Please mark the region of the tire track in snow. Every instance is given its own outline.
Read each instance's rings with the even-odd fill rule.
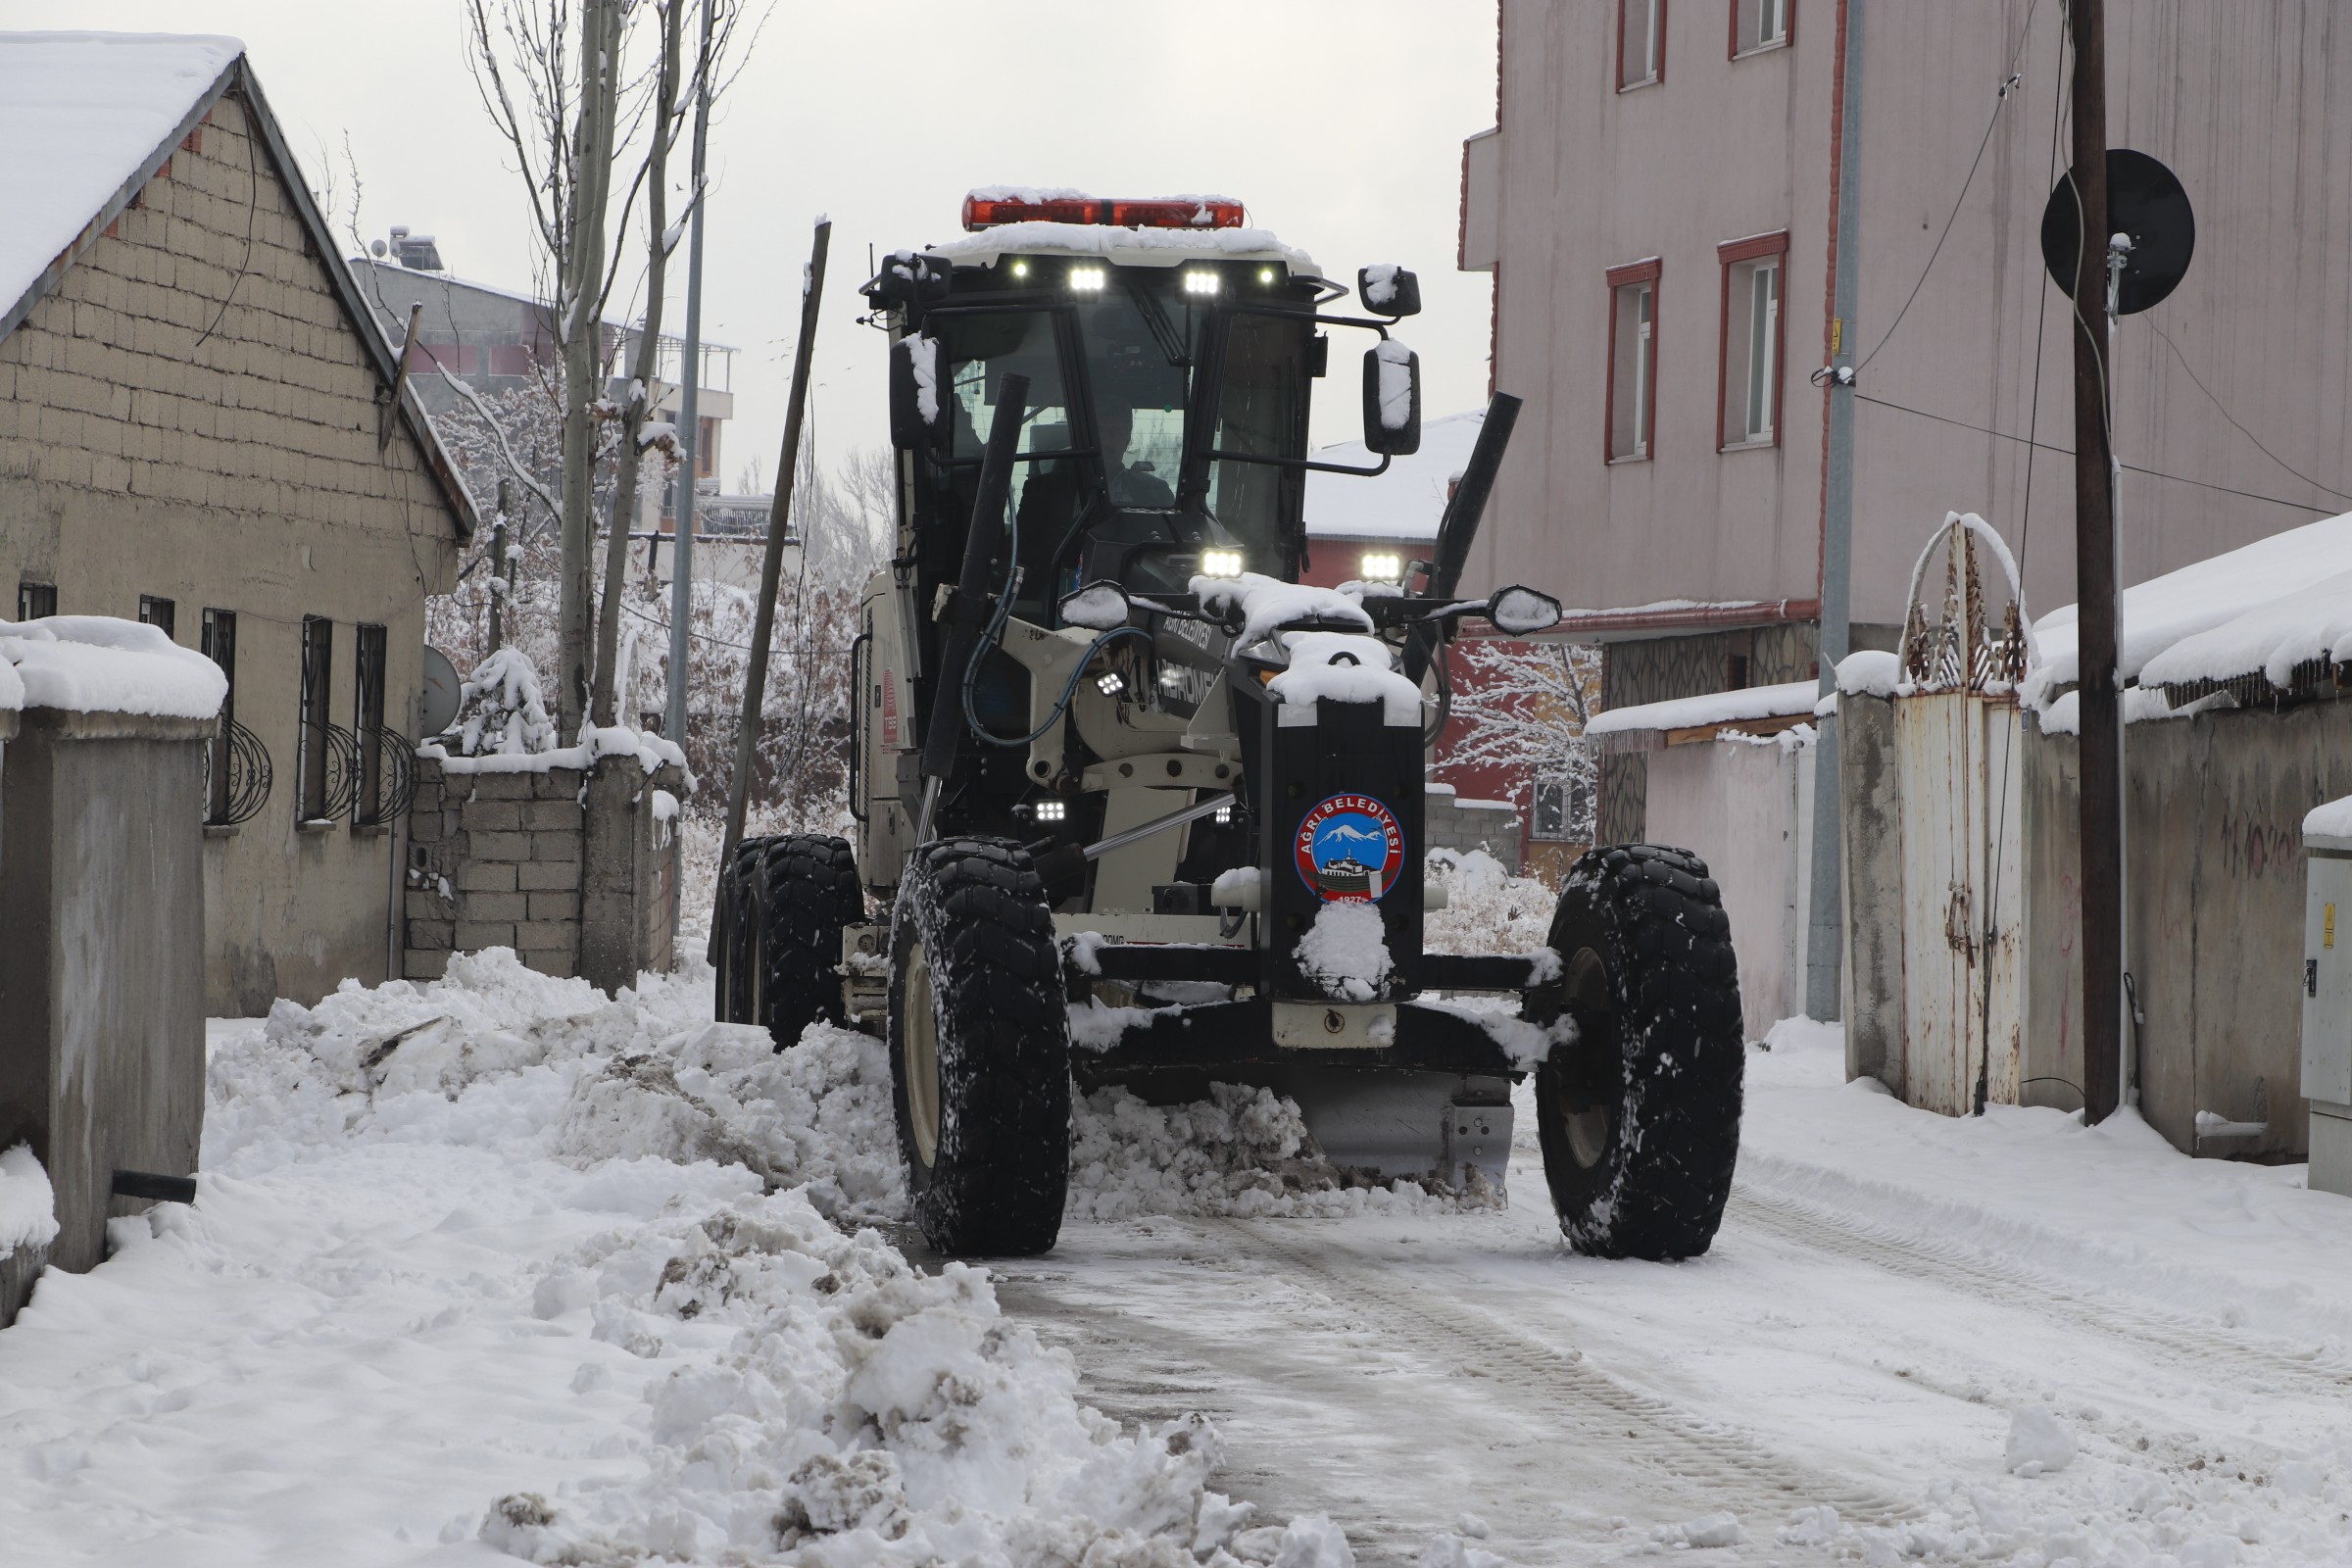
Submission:
[[[1856,1260],[1884,1271],[2004,1306],[2026,1306],[2051,1318],[2105,1335],[2126,1335],[2149,1346],[2240,1374],[2251,1371],[2287,1377],[2337,1398],[2352,1389],[2352,1360],[2316,1348],[2308,1352],[2268,1346],[2200,1323],[2188,1316],[2139,1304],[2113,1295],[2082,1293],[2048,1276],[1959,1242],[1907,1235],[1891,1227],[1742,1182],[1736,1183],[1725,1220],[1776,1236],[1795,1245]]]
[[[1799,1505],[1828,1503],[1849,1522],[1888,1526],[1921,1517],[1922,1509],[1876,1491],[1845,1484],[1781,1458],[1739,1429],[1706,1421],[1666,1399],[1646,1393],[1592,1365],[1580,1351],[1561,1350],[1440,1291],[1388,1284],[1377,1263],[1358,1268],[1334,1267],[1330,1251],[1292,1245],[1253,1220],[1196,1220],[1187,1224],[1241,1233],[1258,1252],[1276,1257],[1299,1276],[1320,1279],[1332,1294],[1381,1321],[1383,1333],[1423,1356],[1455,1361],[1462,1371],[1486,1377],[1497,1397],[1526,1404],[1564,1430],[1562,1435],[1635,1459],[1702,1489],[1705,1506],[1734,1510],[1751,1530],[1772,1528]]]

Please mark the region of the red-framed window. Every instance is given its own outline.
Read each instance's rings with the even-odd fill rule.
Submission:
[[[1617,92],[1663,81],[1665,62],[1666,0],[1618,0]]]
[[[1610,462],[1646,460],[1654,455],[1660,261],[1655,257],[1608,270],[1609,329],[1604,428],[1605,455]]]
[[[1788,232],[1778,230],[1721,244],[1717,248],[1722,280],[1720,328],[1717,445],[1719,452],[1780,445],[1787,332],[1784,308]]]
[[[1788,47],[1793,43],[1795,0],[1729,0],[1730,39],[1728,53],[1732,59]]]

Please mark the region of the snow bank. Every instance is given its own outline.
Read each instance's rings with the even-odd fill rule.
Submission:
[[[1438,849],[1427,857],[1427,872],[1446,889],[1446,906],[1424,914],[1424,941],[1429,951],[1454,954],[1528,953],[1544,948],[1558,901],[1557,891],[1538,878],[1513,875],[1493,856],[1484,851],[1457,852]]]
[[[1691,728],[1813,713],[1818,694],[1818,683],[1810,680],[1701,695],[1697,697],[1611,709],[1592,717],[1585,726],[1587,736]]]
[[[556,1260],[544,1315],[654,1360],[675,1356],[670,1343],[713,1345],[718,1353],[690,1353],[647,1391],[644,1457],[627,1479],[546,1494],[511,1493],[488,1509],[479,1537],[513,1555],[540,1563],[622,1562],[648,1555],[695,1561],[797,1551],[809,1563],[915,1565],[945,1560],[1193,1562],[1199,1523],[1234,1513],[1205,1485],[1221,1454],[1213,1429],[1196,1416],[1129,1433],[1078,1402],[1074,1365],[1003,1317],[986,1273],[951,1262],[936,1276],[920,1272],[871,1230],[844,1237],[797,1192],[737,1198],[707,1212],[603,1236]]]
[[[2228,625],[2295,596],[2307,585],[2352,572],[2352,513],[2303,525],[2125,589],[2122,595],[2120,662],[2125,679],[2139,678],[2150,661],[2187,638]],[[2050,691],[2078,681],[2077,606],[2069,605],[2042,616],[2033,627],[2041,662],[2027,677],[2025,696],[2030,705],[2039,707]],[[2260,643],[2249,625],[2245,637],[2231,639],[2239,650]],[[2251,664],[2229,675],[2253,673]]]
[[[0,314],[12,307],[173,133],[198,101],[244,49],[239,40],[224,36],[78,32],[21,32],[0,35],[0,144],[20,151],[0,164],[0,209],[9,219],[0,228]]]
[[[21,1143],[0,1152],[0,1259],[22,1248],[43,1246],[55,1238],[59,1228],[55,1216],[53,1189],[45,1171],[27,1144]]]
[[[0,708],[41,708],[79,712],[112,712],[171,718],[207,719],[218,715],[228,683],[220,666],[200,653],[177,646],[160,627],[107,616],[58,615],[21,623],[0,624]],[[6,55],[6,37],[0,34],[0,59]]]
[[[2139,684],[2149,687],[2210,680],[2223,681],[2260,671],[2275,687],[2290,687],[2297,666],[2316,661],[2333,663],[2352,658],[2352,569],[2326,577],[2204,631],[2189,634],[2147,660],[2138,672]]]

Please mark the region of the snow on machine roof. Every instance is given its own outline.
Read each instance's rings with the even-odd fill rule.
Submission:
[[[1062,188],[993,186],[968,192],[962,208],[966,236],[923,247],[924,252],[960,264],[992,267],[1007,254],[1056,254],[1097,257],[1121,266],[1169,267],[1200,260],[1281,262],[1294,276],[1321,277],[1309,254],[1282,243],[1270,230],[1246,226],[1246,208],[1228,197],[1185,195],[1146,199],[1101,198]]]

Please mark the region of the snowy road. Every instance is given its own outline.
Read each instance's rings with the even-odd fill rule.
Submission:
[[[1693,1560],[1798,1563],[1881,1549],[1911,1557],[2043,1561],[2348,1561],[2341,1503],[2352,1459],[2352,1355],[2346,1352],[2352,1203],[2295,1190],[2295,1173],[2180,1160],[2138,1125],[2088,1134],[2054,1112],[2012,1112],[1978,1123],[1943,1123],[1837,1082],[1826,1049],[1790,1040],[1778,1060],[1758,1053],[1742,1176],[1711,1254],[1682,1265],[1594,1262],[1558,1245],[1522,1105],[1510,1211],[1325,1219],[1159,1218],[1069,1227],[1050,1259],[999,1268],[1001,1301],[1078,1358],[1085,1396],[1126,1419],[1202,1409],[1226,1436],[1229,1489],[1278,1516],[1320,1509],[1345,1522],[1363,1562],[1412,1564],[1430,1537],[1471,1512],[1493,1528],[1484,1545],[1526,1564],[1611,1562],[1658,1550],[1657,1534],[1730,1511],[1743,1540]],[[2059,1476],[2012,1477],[2003,1461],[2013,1409],[2052,1408],[2083,1455]]]
[[[2213,1568],[2352,1564],[2352,1201],[2303,1190],[2301,1170],[2184,1159],[2129,1113],[2094,1131],[2049,1109],[1945,1120],[1844,1082],[1837,1032],[1795,1024],[1750,1054],[1738,1189],[1713,1250],[1683,1265],[1596,1262],[1560,1246],[1532,1146],[1515,1151],[1512,1207],[1450,1211],[1422,1194],[1345,1192],[1300,1152],[1296,1112],[1249,1091],[1171,1110],[1097,1095],[1077,1114],[1070,1216],[1054,1254],[989,1272],[909,1267],[867,1223],[922,1257],[904,1220],[884,1054],[866,1038],[817,1027],[781,1056],[759,1030],[710,1024],[707,975],[610,1000],[485,954],[432,986],[365,989],[217,1030],[200,1201],[116,1224],[114,1258],[87,1276],[49,1276],[0,1346],[0,1563],[386,1568],[744,1561],[838,1568],[980,1562],[1334,1568],[1342,1529],[1363,1564],[1446,1568],[1618,1562],[2003,1564],[2003,1568]]]

